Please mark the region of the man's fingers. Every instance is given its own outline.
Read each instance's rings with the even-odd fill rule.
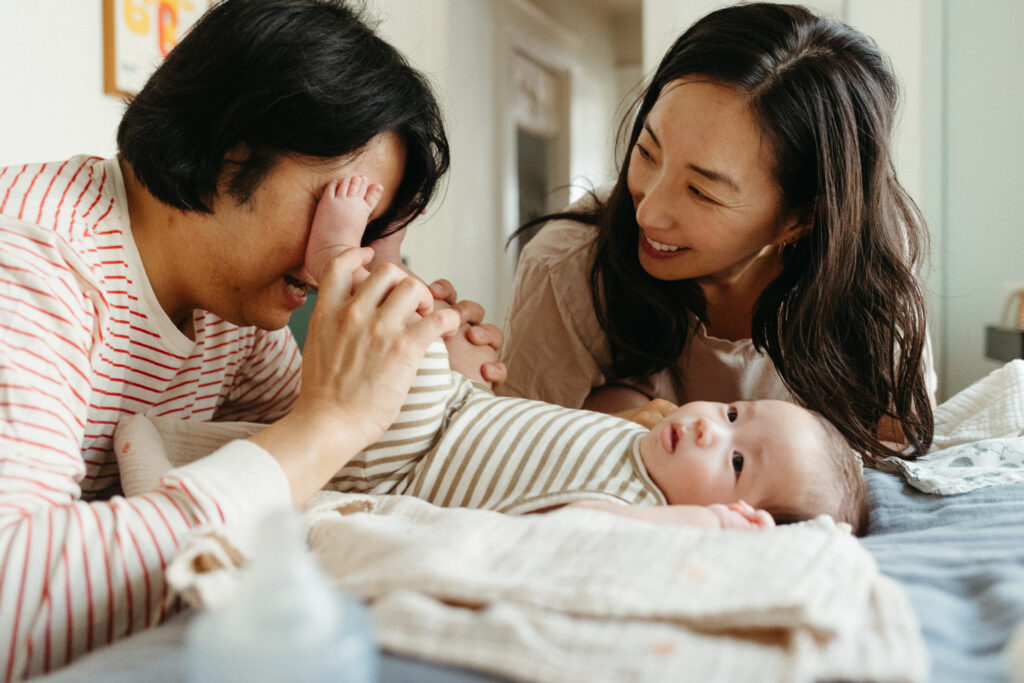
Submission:
[[[370,293],[379,297],[381,312],[400,316],[404,320],[414,312],[425,316],[434,310],[434,300],[429,290],[420,280],[406,273],[398,267],[391,264],[383,264],[373,270],[364,287],[371,286]]]
[[[317,278],[319,285],[317,301],[318,307],[322,306],[326,309],[335,309],[349,298],[353,285],[365,279],[365,267],[373,257],[373,249],[363,248],[344,249],[325,262]]]
[[[453,308],[440,308],[428,312],[419,319],[408,326],[409,332],[424,346],[433,340],[446,335],[457,329],[460,323],[458,314]]]

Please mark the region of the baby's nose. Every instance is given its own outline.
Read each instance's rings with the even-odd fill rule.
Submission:
[[[717,437],[715,428],[712,423],[702,417],[697,419],[695,427],[696,427],[695,441],[697,446],[701,448],[708,448],[714,445]]]

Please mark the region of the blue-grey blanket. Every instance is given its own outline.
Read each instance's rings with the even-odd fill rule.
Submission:
[[[862,539],[864,547],[874,556],[882,572],[901,583],[919,619],[931,660],[931,681],[972,682],[1008,681],[1001,654],[1016,625],[1024,622],[1024,483],[990,487],[952,496],[936,496],[915,491],[898,476],[869,470],[867,476],[871,520],[868,536]]]

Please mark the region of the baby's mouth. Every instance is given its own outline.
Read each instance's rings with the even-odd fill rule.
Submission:
[[[670,454],[674,453],[678,445],[681,435],[682,428],[680,425],[670,424],[666,426],[661,435],[662,445],[666,452]]]

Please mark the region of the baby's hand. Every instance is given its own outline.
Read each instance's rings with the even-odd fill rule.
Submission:
[[[328,184],[319,202],[313,221],[305,254],[305,267],[313,279],[318,279],[325,264],[344,250],[359,247],[370,215],[382,196],[383,188],[380,184],[372,183],[364,176],[343,177]],[[356,275],[355,285],[365,279],[367,272],[362,267]]]
[[[727,506],[722,504],[713,504],[706,506],[718,519],[722,529],[770,529],[775,527],[775,522],[771,515],[764,510],[756,510],[744,501],[738,501]]]

